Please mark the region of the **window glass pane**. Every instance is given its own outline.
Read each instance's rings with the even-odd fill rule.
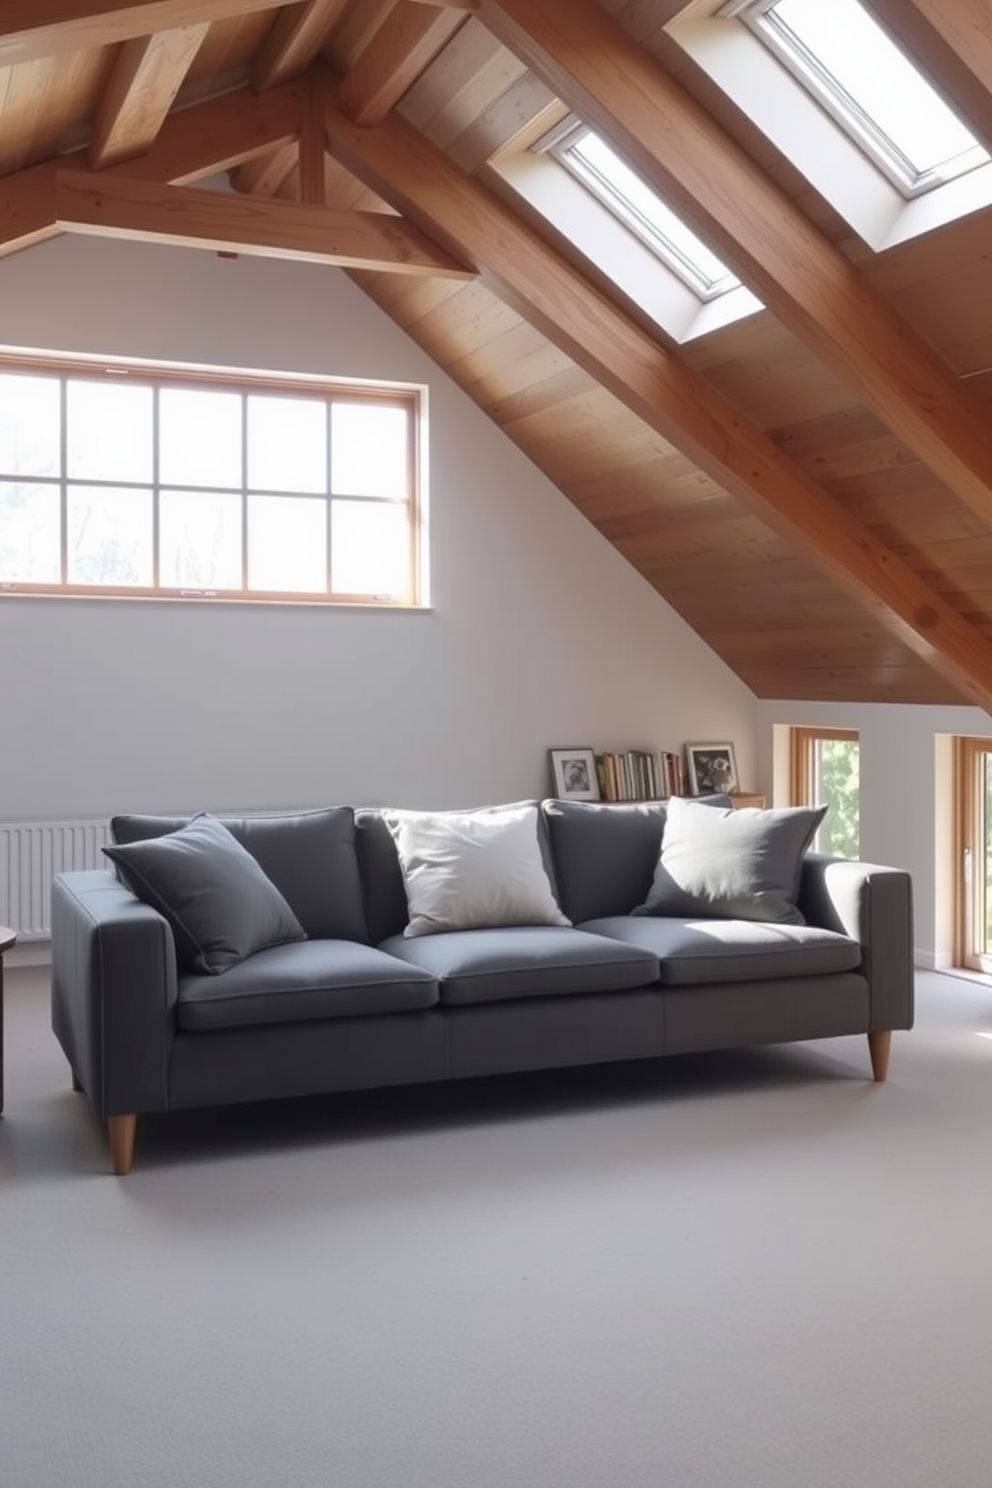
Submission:
[[[183,588],[238,589],[242,588],[242,556],[241,552],[242,498],[234,493],[200,492],[181,492],[162,490],[160,498],[159,539],[160,543],[160,582],[163,586]]]
[[[409,519],[407,507],[393,504],[336,500],[332,503],[332,590],[341,594],[408,596],[411,588]]]
[[[835,856],[857,860],[859,856],[859,744],[857,740],[822,739],[815,741],[815,804],[830,803],[827,815],[817,835],[817,850]]]
[[[657,238],[661,246],[672,250],[685,268],[704,285],[730,289],[740,283],[722,261],[697,237],[665,202],[597,135],[587,132],[572,145],[569,152],[588,164],[619,201],[627,206]]]
[[[152,542],[152,494],[148,489],[106,489],[71,485],[68,490],[68,581],[72,584],[151,587],[153,581]]]
[[[248,438],[248,486],[254,490],[327,492],[327,443],[326,404],[321,400],[257,396],[247,398]]]
[[[405,409],[374,404],[334,402],[331,412],[332,465],[331,490],[341,495],[406,497],[409,476],[408,465],[408,414]]]
[[[60,495],[58,487],[0,482],[0,581],[31,583],[58,583],[60,579]]]
[[[775,17],[790,31],[914,167],[917,174],[924,174],[972,148],[978,142],[857,0],[779,0],[772,8]]]
[[[242,483],[242,399],[240,394],[200,389],[167,388],[160,391],[160,450],[159,479],[165,484],[192,486],[240,488]]]
[[[325,593],[327,589],[327,502],[304,497],[249,497],[248,524],[248,588],[255,590]]]
[[[992,863],[992,755],[984,751],[981,756],[980,827],[981,861],[976,867],[975,877],[977,905],[978,955],[987,956],[992,952]]]
[[[153,392],[149,387],[103,382],[86,382],[70,380],[67,385],[67,473],[71,479],[140,482],[152,480]]]
[[[60,471],[60,382],[57,377],[27,376],[0,373],[0,472],[10,475],[58,475]]]

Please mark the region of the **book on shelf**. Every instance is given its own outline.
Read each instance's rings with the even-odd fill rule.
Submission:
[[[594,755],[601,798],[606,801],[660,800],[670,796],[684,794],[681,755],[672,751],[629,750],[621,752],[601,752]]]

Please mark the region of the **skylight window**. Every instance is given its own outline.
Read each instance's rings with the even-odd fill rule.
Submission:
[[[553,154],[654,252],[704,301],[712,300],[742,285],[728,268],[603,140],[583,126],[573,128],[550,147]]]
[[[802,84],[859,143],[907,198],[918,195],[990,161],[987,151],[857,0],[740,0],[735,0],[720,13],[744,20]]]

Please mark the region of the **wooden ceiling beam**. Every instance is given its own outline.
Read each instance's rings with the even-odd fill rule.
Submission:
[[[0,258],[12,253],[35,245],[58,234],[54,208],[55,161],[51,161],[5,178],[0,193]]]
[[[481,0],[480,20],[588,124],[610,142],[733,269],[771,311],[803,341],[967,504],[992,525],[992,451],[986,412],[924,338],[906,322],[729,135],[654,58],[640,48],[594,0]]]
[[[257,91],[267,90],[302,74],[317,56],[349,0],[307,0],[302,4],[293,4],[283,10],[259,51],[252,68],[251,86]]]
[[[111,170],[126,173],[129,177],[172,184],[187,184],[234,167],[280,147],[297,143],[308,93],[304,82],[293,82],[258,96],[247,87],[170,114],[155,140],[143,156]],[[61,164],[68,165],[73,157],[61,157]]]
[[[315,86],[310,89],[304,113],[298,147],[299,194],[301,202],[322,206],[326,205],[326,156],[322,90]]]
[[[287,0],[5,0],[0,9],[0,68],[67,52],[91,49],[120,43],[139,36],[251,14],[285,4]]]
[[[381,123],[465,20],[468,13],[458,8],[429,6],[408,0],[399,0],[399,4],[388,15],[351,67],[341,86],[339,103],[356,123],[370,126]]]
[[[207,22],[131,39],[125,42],[103,95],[92,127],[88,155],[89,167],[95,171],[143,153],[156,137],[209,28]]]
[[[992,151],[992,34],[987,13],[983,26],[974,5],[956,0],[940,0],[937,5],[924,0],[868,0],[868,8],[944,98],[948,100],[988,150]]]
[[[167,187],[114,175],[62,170],[56,173],[54,197],[56,224],[61,230],[322,263],[343,267],[469,279],[473,272],[404,220],[385,213],[336,211],[304,204],[268,201],[193,188]]]
[[[238,166],[231,174],[231,181],[237,191],[246,194],[268,197],[274,196],[292,172],[298,161],[298,147],[293,144],[287,144]]]
[[[111,167],[100,176],[102,182],[124,170],[131,179],[164,184],[188,184],[282,147],[291,147],[294,161],[306,92],[305,84],[293,83],[260,97],[245,88],[170,115],[145,155],[122,166]],[[52,159],[4,178],[0,195],[0,256],[26,248],[57,234],[54,192],[57,169],[85,165],[85,150]]]
[[[836,503],[822,487],[700,375],[690,369],[612,301],[489,190],[460,169],[398,115],[392,115],[376,131],[358,127],[340,108],[328,73],[325,112],[328,149],[359,179],[476,269],[483,283],[565,352],[659,434],[787,540],[817,568],[867,607],[966,695],[986,709],[992,704],[992,642],[960,615],[865,526]]]

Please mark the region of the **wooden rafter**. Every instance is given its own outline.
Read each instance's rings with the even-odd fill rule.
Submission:
[[[335,211],[306,204],[273,202],[226,193],[159,185],[123,177],[62,170],[56,174],[54,199],[57,226],[62,230],[90,232],[108,236],[325,263],[337,266],[470,279],[472,272],[445,251],[437,248],[423,232],[391,214],[375,212]]]
[[[410,219],[431,230],[456,255],[474,266],[485,284],[548,337],[655,430],[795,546],[814,565],[879,616],[903,640],[972,699],[987,709],[992,701],[992,643],[846,510],[702,377],[691,370],[620,309],[489,190],[468,176],[395,113],[376,131],[357,127],[338,105],[333,82],[328,78],[325,114],[329,150],[360,179]]]
[[[270,197],[276,194],[297,164],[298,148],[291,143],[244,163],[231,172],[231,180],[236,190],[243,193]]]
[[[589,125],[599,132],[658,189],[687,223],[727,261],[770,310],[798,336],[970,507],[992,524],[992,452],[986,412],[929,345],[883,298],[711,116],[593,0],[481,0],[480,20]]]
[[[315,86],[309,90],[299,138],[298,157],[300,200],[306,203],[323,206],[326,200],[326,156],[322,90]]]
[[[982,28],[975,6],[956,0],[941,0],[937,6],[922,0],[868,0],[869,7],[898,43],[943,96],[952,100],[975,135],[992,151],[992,35],[988,14]]]
[[[257,56],[252,69],[252,86],[258,91],[266,90],[301,74],[317,56],[346,5],[348,0],[306,0],[306,3],[291,5],[279,16]]]
[[[375,125],[381,122],[466,19],[466,12],[456,8],[440,8],[400,0],[352,66],[341,86],[340,104],[357,123]]]
[[[209,28],[207,23],[130,39],[124,44],[105,91],[92,128],[88,154],[90,169],[98,170],[142,153],[156,137]]]
[[[123,169],[130,178],[157,183],[188,184],[284,146],[292,147],[294,159],[306,93],[305,85],[296,82],[258,97],[246,88],[170,115],[147,153],[124,166],[110,167],[99,179],[111,179]],[[84,164],[85,151],[44,162],[5,178],[0,195],[0,256],[31,246],[58,233],[55,205],[55,178],[59,168]]]
[[[983,83],[992,92],[992,21],[987,0],[908,0],[908,4],[927,19],[931,25]]]
[[[57,54],[116,44],[140,36],[271,9],[287,0],[5,0],[0,9],[0,68]]]
[[[258,97],[247,87],[170,114],[154,142],[142,157],[117,168],[131,177],[174,184],[187,184],[233,167],[283,145],[296,144],[308,94],[304,83],[289,83]]]

